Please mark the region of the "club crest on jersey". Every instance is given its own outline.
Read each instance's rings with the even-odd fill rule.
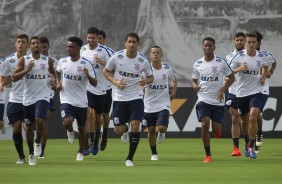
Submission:
[[[115,125],[119,124],[119,118],[118,117],[114,117],[114,124],[117,124]]]
[[[212,67],[212,72],[215,73],[217,73],[217,67],[215,66]]]
[[[137,71],[141,70],[140,69],[140,64],[135,64],[134,70],[135,69]]]
[[[81,73],[83,69],[82,70],[82,66],[77,66],[77,72],[80,73]]]
[[[120,59],[122,59],[124,57],[121,55],[116,56]]]
[[[46,68],[46,64],[42,64],[44,63],[40,64],[40,68],[43,72]]]
[[[167,75],[166,74],[162,74],[162,80],[166,80],[167,79]]]
[[[138,60],[139,62],[143,62],[145,61],[141,58],[139,58]]]
[[[259,60],[255,61],[257,62],[257,66],[260,67],[262,66],[261,61]]]
[[[13,59],[12,59],[8,62],[13,63],[16,61]]]
[[[98,49],[97,52],[102,52],[102,49]]]

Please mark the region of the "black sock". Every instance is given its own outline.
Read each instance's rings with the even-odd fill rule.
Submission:
[[[152,154],[153,155],[157,155],[158,154],[156,149],[156,145],[152,146],[150,146]]]
[[[38,133],[37,131],[36,136],[35,143],[38,144],[40,144],[41,138],[42,137],[42,133]]]
[[[19,156],[19,158],[25,158],[23,147],[23,141],[22,134],[21,132],[19,133],[13,133],[13,139],[15,147]]]
[[[107,136],[108,128],[103,128],[102,140],[106,140],[107,138]]]
[[[27,139],[27,142],[29,150],[29,155],[34,155],[34,144],[33,140],[29,141]]]
[[[234,147],[239,148],[239,138],[233,138],[233,143]]]
[[[83,154],[83,148],[79,148],[78,152]]]
[[[249,135],[244,135],[245,143],[246,144],[250,143],[249,142]]]
[[[132,133],[132,131],[130,135],[130,140],[129,153],[126,160],[131,160],[132,162],[133,158],[133,157],[137,148],[140,138],[140,132],[136,133]]]
[[[211,156],[210,145],[206,146],[204,146],[206,154],[206,156]]]
[[[250,146],[248,147],[253,148],[255,144],[255,139],[250,139]]]
[[[86,133],[85,146],[85,148],[89,147],[89,133]]]
[[[44,153],[46,145],[44,144],[40,145],[42,146],[41,149],[42,149],[41,153]]]
[[[260,135],[262,135],[262,130],[259,130],[257,134]]]
[[[90,143],[93,144],[94,140],[94,132],[90,132],[92,133],[89,133],[90,137]]]
[[[95,148],[98,147],[100,134],[100,129],[98,130],[96,130],[94,134],[94,146]]]

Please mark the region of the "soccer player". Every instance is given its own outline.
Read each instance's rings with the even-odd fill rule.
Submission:
[[[257,35],[254,33],[246,33],[245,35],[246,39],[245,50],[238,53],[232,58],[231,62],[231,66],[234,70],[234,74],[238,72],[238,81],[237,85],[236,94],[238,106],[238,110],[240,115],[240,119],[242,130],[245,140],[245,148],[244,152],[245,156],[254,159],[257,157],[254,148],[255,143],[255,139],[257,132],[257,120],[260,113],[260,109],[262,106],[264,101],[264,97],[261,92],[265,81],[267,68],[267,64],[265,58],[263,54],[256,50],[257,40]]]
[[[99,140],[101,128],[102,120],[102,114],[106,99],[106,92],[108,81],[105,77],[103,73],[103,69],[105,65],[108,61],[111,56],[111,54],[106,47],[98,43],[97,41],[99,30],[94,27],[90,27],[87,32],[87,42],[89,43],[81,48],[81,56],[85,58],[91,62],[95,70],[96,75],[97,79],[97,86],[88,85],[87,90],[88,106],[88,110],[87,117],[88,115],[86,126],[89,128],[87,133],[89,133],[92,147],[90,147],[93,155],[97,154],[99,150]],[[84,150],[84,155],[88,155],[89,153],[88,137],[87,135]],[[95,132],[94,133],[94,142],[93,139],[93,134],[90,128],[93,127]]]
[[[144,55],[138,52],[139,36],[135,33],[130,33],[126,36],[125,43],[125,49],[115,53],[110,59],[104,69],[104,73],[107,79],[114,84],[113,89],[113,119],[116,135],[121,136],[122,142],[128,142],[129,128],[125,122],[130,122],[131,128],[130,142],[129,151],[125,164],[127,166],[134,166],[132,161],[140,139],[140,123],[144,117],[144,113],[143,92],[140,87],[150,83],[151,83],[154,79],[150,63]],[[146,78],[142,80],[141,75],[144,71]],[[114,74],[110,73],[114,71]]]
[[[203,162],[212,162],[210,147],[210,137],[209,132],[210,124],[210,120],[212,120],[212,129],[215,138],[221,137],[221,126],[223,118],[225,101],[224,100],[224,93],[228,88],[234,82],[235,78],[233,73],[231,69],[227,63],[225,59],[219,57],[214,54],[215,46],[215,40],[211,37],[205,37],[202,42],[202,48],[205,56],[197,60],[193,66],[192,79],[192,85],[193,89],[197,92],[198,98],[198,102],[196,106],[196,110],[198,119],[202,124],[201,135],[206,155],[206,156]],[[225,77],[229,78],[225,83],[223,82]]]
[[[64,128],[67,130],[68,141],[71,143],[74,143],[74,131],[72,125],[75,117],[77,121],[79,136],[79,148],[76,159],[78,161],[83,161],[84,156],[83,154],[83,150],[85,143],[86,134],[85,131],[85,127],[87,112],[88,103],[87,96],[87,89],[88,81],[91,85],[96,86],[97,82],[94,69],[91,63],[86,59],[81,57],[80,52],[83,42],[79,37],[74,36],[68,38],[67,49],[69,57],[64,58],[60,59],[58,63],[57,70],[59,72],[58,77],[59,80],[57,88],[60,92],[61,110],[61,115],[63,119]]]
[[[145,109],[144,110],[145,114],[144,117],[143,126],[148,127],[148,139],[151,150],[152,155],[151,156],[151,160],[158,160],[158,155],[156,147],[156,125],[158,128],[158,133],[157,140],[160,144],[164,141],[165,137],[165,133],[167,129],[169,122],[169,118],[170,102],[174,97],[176,93],[177,87],[177,82],[173,71],[171,67],[167,64],[162,63],[162,49],[158,46],[153,46],[150,51],[150,57],[153,73],[154,79],[152,83],[145,85],[144,105]],[[170,86],[172,87],[171,92],[170,91]]]
[[[54,76],[50,75],[49,76],[48,85],[50,93],[50,97],[49,104],[48,108],[47,117],[44,122],[44,126],[45,126],[41,139],[41,152],[38,158],[44,158],[45,149],[47,141],[48,135],[48,121],[50,120],[52,111],[55,111],[54,100],[53,98],[55,93],[53,89],[51,88],[54,88]],[[56,68],[58,62],[57,59],[49,54],[50,45],[47,37],[40,37],[41,52],[42,54],[51,58],[54,63],[54,68]]]
[[[235,82],[229,87],[228,98],[226,104],[230,113],[232,122],[231,127],[231,133],[233,141],[233,151],[230,156],[241,156],[241,153],[239,149],[239,140],[241,131],[240,128],[240,118],[238,113],[238,109],[236,95],[237,79],[237,75],[239,74],[235,74]],[[234,46],[235,44],[235,49],[226,56],[226,59],[229,65],[230,65],[231,60],[236,54],[237,53],[243,50],[245,45],[245,36],[243,32],[239,32],[234,35],[233,40]]]
[[[102,137],[100,145],[100,150],[102,151],[106,149],[107,143],[107,135],[110,119],[109,114],[112,104],[112,83],[110,83],[107,79],[106,86],[106,92],[105,103],[104,107],[102,111],[102,122],[103,130]],[[114,53],[114,51],[110,48],[106,46],[106,34],[103,30],[99,30],[98,37],[98,43],[104,45],[111,54],[112,56]]]
[[[40,142],[44,129],[44,122],[47,115],[48,106],[49,102],[49,90],[47,84],[48,76],[50,72],[56,79],[56,73],[53,66],[53,61],[48,57],[41,54],[40,42],[39,37],[33,36],[30,40],[29,47],[31,52],[30,54],[20,58],[16,68],[12,76],[13,82],[18,81],[24,79],[23,102],[23,111],[26,125],[30,128],[34,126],[34,121],[36,124],[36,136],[34,148],[34,156],[39,156],[41,152],[41,146]],[[36,160],[34,164],[36,164]]]
[[[4,123],[3,117],[4,117],[5,101],[6,94],[5,85],[3,88],[4,77],[0,75],[0,129],[2,134],[5,134],[6,132],[6,127]],[[1,72],[4,64],[4,61],[1,57],[0,60],[0,70]]]
[[[12,82],[11,91],[9,95],[9,101],[7,105],[7,115],[9,122],[13,128],[13,139],[15,147],[19,157],[16,164],[24,164],[26,160],[26,157],[24,153],[23,147],[22,126],[24,121],[23,108],[23,101],[24,81],[23,79],[15,82],[11,81],[11,76],[16,68],[20,58],[26,55],[27,53],[29,38],[26,34],[21,34],[17,36],[15,44],[16,52],[12,54],[5,59],[3,67],[1,71],[1,76],[5,77],[4,81],[1,86],[3,87]],[[36,159],[34,155],[33,138],[34,140],[34,128],[31,126],[27,126],[26,130],[26,139],[29,150],[29,165],[36,165]]]
[[[263,38],[263,36],[260,32],[256,31],[255,31],[253,32],[257,34],[257,43],[256,50],[260,51],[267,59],[267,63],[269,66],[269,70],[266,71],[266,74],[265,83],[261,92],[263,93],[263,99],[264,101],[261,108],[260,107],[260,111],[263,112],[263,109],[266,103],[269,96],[269,78],[271,78],[276,67],[276,61],[274,57],[273,57],[271,53],[265,51],[261,51],[260,49],[261,45],[261,41]],[[258,131],[257,131],[255,147],[255,152],[258,153],[260,152],[260,146],[262,145],[263,141],[262,126],[263,124],[262,113],[260,113],[258,117],[257,124],[258,122]]]

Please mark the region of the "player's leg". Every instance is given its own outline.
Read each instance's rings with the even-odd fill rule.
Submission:
[[[157,142],[160,143],[164,142],[165,138],[165,133],[167,129],[169,121],[169,111],[166,109],[163,110],[158,113],[158,121],[157,119],[158,129]]]

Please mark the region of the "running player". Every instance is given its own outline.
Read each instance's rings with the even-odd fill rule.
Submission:
[[[59,60],[57,68],[59,81],[57,87],[60,91],[61,111],[61,115],[63,119],[64,127],[67,131],[67,134],[69,143],[74,143],[75,136],[74,138],[73,122],[75,118],[77,121],[79,136],[79,147],[76,159],[78,161],[83,161],[84,156],[83,154],[83,150],[85,143],[86,134],[85,131],[85,127],[87,112],[88,103],[87,96],[87,89],[88,81],[91,85],[96,86],[97,82],[94,69],[91,63],[80,55],[80,51],[83,44],[82,40],[78,37],[73,36],[68,38],[67,48],[69,57],[63,58]]]
[[[129,128],[125,122],[130,122],[131,128],[130,142],[129,151],[125,164],[127,166],[134,166],[132,161],[140,139],[140,123],[144,117],[144,112],[143,93],[140,86],[151,83],[154,79],[151,66],[149,61],[142,54],[137,51],[139,43],[139,36],[135,33],[130,33],[126,36],[125,43],[125,48],[127,49],[115,53],[110,59],[104,69],[104,73],[107,79],[114,84],[113,89],[113,120],[115,127],[115,131],[118,136],[121,136],[122,142],[128,142]],[[147,77],[142,80],[141,75],[143,71]],[[114,74],[110,73],[114,71]]]
[[[87,42],[89,43],[81,48],[81,56],[85,58],[91,62],[95,70],[96,75],[97,79],[97,86],[93,87],[90,83],[87,88],[88,107],[88,111],[87,116],[88,116],[86,125],[90,135],[91,144],[92,146],[90,150],[94,156],[99,152],[99,142],[102,120],[102,114],[106,99],[106,93],[108,82],[103,73],[103,69],[105,65],[108,61],[111,56],[111,54],[106,47],[98,43],[97,44],[99,30],[94,27],[90,27],[87,32]],[[84,149],[84,155],[89,155],[88,135],[86,138],[86,143]],[[92,126],[94,129],[94,142],[93,139],[93,135],[92,130],[93,132]]]
[[[205,56],[197,60],[193,66],[192,79],[192,85],[193,89],[197,92],[198,98],[198,102],[196,108],[198,120],[202,123],[201,135],[206,155],[206,156],[203,162],[212,162],[210,147],[210,136],[209,134],[210,122],[212,119],[212,129],[215,138],[221,138],[221,125],[223,120],[225,100],[224,99],[224,93],[230,86],[234,82],[235,78],[230,68],[225,59],[219,57],[214,54],[215,46],[215,40],[210,37],[205,37],[202,42],[202,48]],[[223,82],[225,77],[229,78],[225,83]]]
[[[226,104],[230,113],[232,122],[231,127],[231,132],[233,143],[233,151],[230,156],[241,156],[241,153],[239,149],[239,140],[241,132],[240,125],[240,118],[238,112],[237,100],[236,96],[237,80],[237,75],[239,74],[235,74],[235,82],[229,87],[228,98]],[[229,65],[230,65],[231,60],[236,54],[237,53],[243,50],[245,45],[245,36],[243,32],[239,32],[234,35],[233,42],[235,46],[235,49],[230,53],[226,56],[226,59]]]
[[[169,122],[169,118],[170,102],[174,97],[176,93],[177,87],[177,82],[173,71],[171,67],[167,64],[162,63],[162,49],[158,46],[153,46],[150,51],[150,57],[153,73],[154,79],[152,83],[145,85],[144,105],[145,109],[144,111],[145,113],[144,117],[143,126],[148,127],[148,139],[151,150],[152,155],[151,156],[151,160],[158,160],[158,155],[156,147],[156,125],[158,129],[158,133],[157,140],[160,144],[164,141],[165,137],[165,133],[167,129]],[[172,88],[170,94],[170,89],[170,85]]]

